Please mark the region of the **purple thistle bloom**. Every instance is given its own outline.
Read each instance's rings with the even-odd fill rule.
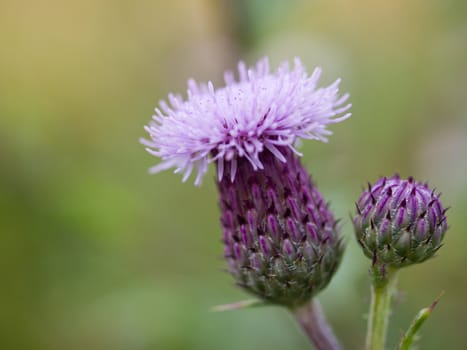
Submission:
[[[182,172],[184,182],[196,168],[197,173],[195,184],[200,184],[209,164],[215,161],[217,169],[225,257],[237,284],[268,302],[294,307],[304,304],[329,283],[340,262],[343,250],[336,221],[324,200],[299,160],[294,144],[298,138],[325,140],[330,133],[326,125],[339,122],[349,117],[350,113],[341,115],[350,108],[350,104],[344,104],[349,95],[338,96],[339,80],[327,87],[317,88],[320,70],[316,69],[311,76],[307,75],[300,61],[296,58],[294,67],[291,71],[285,61],[274,74],[269,72],[268,59],[259,60],[255,68],[247,69],[243,63],[239,64],[239,79],[235,80],[232,73],[225,73],[226,87],[215,90],[211,82],[207,84],[188,83],[188,98],[185,102],[180,96],[169,95],[170,106],[162,101],[153,122],[145,128],[152,140],[142,140],[148,152],[162,159],[161,163],[152,168],[151,173],[174,167],[176,173]]]
[[[357,212],[353,220],[357,239],[366,255],[373,260],[373,264],[387,264],[392,267],[399,267],[422,262],[432,257],[441,246],[447,228],[446,211],[439,200],[439,196],[425,184],[417,182],[411,177],[405,180],[396,175],[391,178],[383,177],[365,190],[356,204]]]
[[[149,153],[162,159],[161,163],[151,168],[150,172],[154,173],[171,168],[175,168],[175,173],[183,173],[183,181],[187,180],[194,169],[197,173],[195,184],[199,185],[208,168],[209,163],[216,162],[219,181],[223,179],[227,167],[231,182],[235,179],[239,159],[246,158],[254,170],[261,170],[265,167],[259,155],[266,150],[273,154],[282,162],[286,161],[281,149],[288,148],[299,154],[294,148],[294,144],[298,138],[314,139],[326,142],[331,132],[327,129],[327,125],[339,122],[349,117],[350,113],[343,114],[352,106],[345,103],[349,95],[338,96],[339,79],[329,86],[318,88],[317,84],[322,71],[317,67],[309,77],[298,57],[294,62],[293,70],[289,68],[288,62],[283,62],[274,74],[270,72],[268,58],[263,58],[252,68],[248,69],[243,62],[239,63],[237,81],[232,72],[225,72],[225,87],[214,89],[213,83],[199,84],[192,80],[188,81],[188,97],[185,101],[180,95],[169,94],[170,105],[162,100],[151,122],[145,129],[150,134],[150,140],[141,139]]]

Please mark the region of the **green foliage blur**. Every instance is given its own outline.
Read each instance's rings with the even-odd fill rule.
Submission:
[[[347,238],[347,251],[339,272],[320,298],[332,324],[348,349],[362,349],[369,298],[368,261],[357,248],[349,218],[363,185],[395,172],[426,181],[443,193],[443,205],[452,207],[447,218],[451,227],[437,258],[401,272],[398,301],[391,320],[390,345],[394,346],[414,315],[445,291],[437,309],[422,330],[421,349],[466,349],[467,300],[467,182],[467,92],[467,2],[463,0],[322,1],[288,0],[151,0],[132,1],[116,0],[0,0],[0,349],[61,349],[164,350],[195,349],[255,350],[308,349],[307,341],[285,310],[272,307],[222,313],[209,312],[211,306],[249,298],[224,271],[216,189],[212,170],[199,189],[168,172],[150,177],[146,170],[158,160],[146,154],[139,140],[156,104],[170,92],[184,92],[187,77],[222,84],[222,70],[234,67],[240,58],[251,64],[268,54],[274,67],[282,60],[300,56],[310,71],[318,64],[324,68],[323,84],[341,76],[342,90],[351,92],[353,118],[331,128],[335,133],[328,144],[303,142],[303,161],[343,222],[343,233]]]

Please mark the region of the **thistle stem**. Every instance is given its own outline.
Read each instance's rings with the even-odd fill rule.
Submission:
[[[317,350],[341,350],[341,347],[329,324],[327,323],[319,302],[315,299],[312,299],[309,303],[291,310],[295,318],[300,325],[302,329]]]
[[[397,280],[397,270],[393,270],[388,273],[387,278],[383,283],[373,283],[371,289],[372,294],[371,297],[370,312],[368,318],[368,324],[365,350],[384,350],[385,344],[392,299],[395,292]]]

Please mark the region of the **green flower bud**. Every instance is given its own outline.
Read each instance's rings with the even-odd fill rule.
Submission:
[[[407,180],[401,180],[397,175],[391,178],[382,178],[373,185],[369,185],[368,189],[362,194],[356,205],[356,214],[353,220],[356,236],[366,256],[372,259],[374,265],[387,265],[394,268],[398,268],[413,264],[422,262],[432,257],[440,247],[447,229],[446,212],[439,199],[439,195],[429,188],[427,184],[416,183],[410,176]]]

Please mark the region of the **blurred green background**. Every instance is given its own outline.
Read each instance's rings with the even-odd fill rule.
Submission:
[[[351,92],[353,118],[332,128],[335,133],[329,144],[304,142],[304,162],[343,223],[348,246],[343,264],[328,289],[320,297],[330,320],[348,349],[362,349],[369,298],[368,264],[353,239],[349,215],[364,183],[398,171],[404,176],[413,175],[442,191],[451,227],[438,258],[401,272],[399,298],[391,323],[390,342],[393,346],[414,314],[445,290],[438,308],[423,329],[420,349],[466,349],[467,300],[467,214],[467,93],[467,4],[465,0],[320,1],[290,0],[194,0],[150,1],[98,0],[67,1],[49,0],[0,0],[0,349],[129,349],[134,350],[223,349],[308,349],[307,341],[284,310],[273,307],[226,313],[209,313],[210,306],[248,298],[224,271],[216,189],[212,171],[199,189],[168,172],[149,177],[147,169],[158,161],[147,154],[138,142],[157,102],[171,92],[184,92],[187,77],[221,83],[223,69],[234,68],[239,58],[251,63],[268,54],[274,67],[282,60],[300,56],[310,71],[318,64],[324,68],[323,84],[342,76],[342,90]]]

